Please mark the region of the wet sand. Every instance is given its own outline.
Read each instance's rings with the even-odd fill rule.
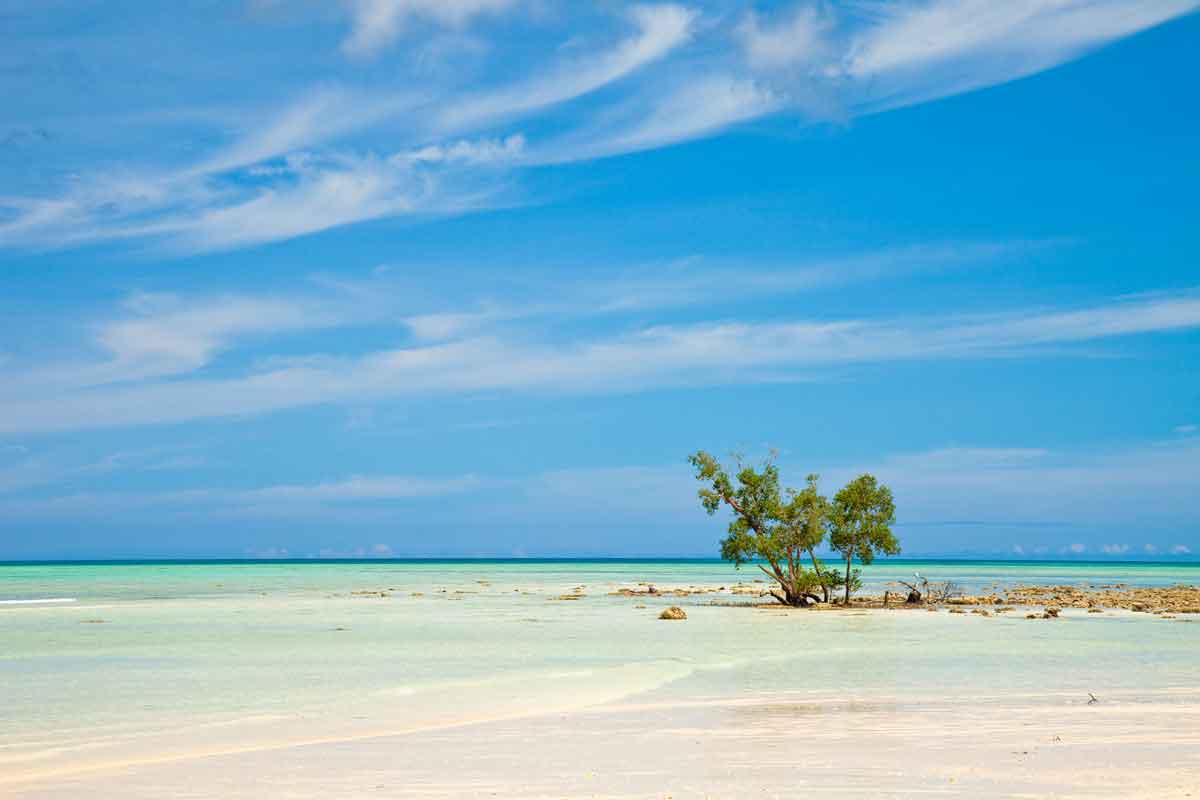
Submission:
[[[118,768],[13,787],[24,798],[122,797],[316,798],[793,797],[802,792],[828,797],[1099,798],[1192,798],[1200,785],[1200,692],[1113,693],[1090,705],[1086,696],[1037,693],[946,699],[864,695],[851,699],[804,693],[658,703],[651,697],[517,719],[431,728],[405,733]]]

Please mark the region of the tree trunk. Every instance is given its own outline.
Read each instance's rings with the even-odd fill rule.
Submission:
[[[791,607],[808,607],[810,596],[814,602],[819,599],[814,596],[800,593],[794,593],[781,586],[781,590],[772,590],[768,593],[781,604]]]
[[[852,555],[847,558],[846,562],[845,585],[845,592],[844,605],[848,607],[850,603],[851,586],[850,581],[851,575]]]
[[[830,589],[824,578],[824,574],[823,566],[815,555],[815,550],[811,548],[808,551],[815,572],[820,580],[823,597],[823,602],[830,603]]]

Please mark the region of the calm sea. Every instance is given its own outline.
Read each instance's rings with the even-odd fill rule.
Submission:
[[[0,563],[0,777],[15,770],[51,771],[369,734],[633,701],[704,703],[713,698],[804,698],[818,704],[869,696],[903,706],[960,696],[972,704],[1036,704],[1118,690],[1163,703],[1174,703],[1178,691],[1200,685],[1200,621],[1127,613],[1070,613],[1054,622],[915,611],[808,613],[728,605],[755,598],[731,594],[627,598],[613,592],[646,581],[663,588],[729,586],[762,578],[758,570],[712,561],[523,561]],[[868,591],[917,573],[975,590],[1015,583],[1167,585],[1200,583],[1200,564],[889,560],[864,569]],[[669,603],[686,608],[686,622],[660,622],[657,614]]]
[[[342,590],[351,585],[375,586],[384,583],[397,583],[412,591],[476,579],[482,575],[498,580],[519,580],[549,585],[640,581],[702,586],[752,580],[763,577],[752,565],[739,570],[717,559],[473,559],[451,560],[390,560],[292,560],[44,562],[0,562],[0,602],[12,604],[34,600],[73,600],[81,602],[168,599],[263,592],[314,592]],[[1123,583],[1133,586],[1163,586],[1200,583],[1200,563],[1163,562],[1005,561],[888,559],[862,569],[867,591],[880,591],[891,582],[918,574],[937,581],[951,580],[971,592],[997,584],[1088,584]]]

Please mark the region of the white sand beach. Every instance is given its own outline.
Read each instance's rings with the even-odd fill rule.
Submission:
[[[6,714],[0,739],[0,795],[13,798],[644,797],[783,797],[806,791],[833,797],[1189,797],[1200,783],[1200,620],[1115,610],[1100,614],[1065,608],[1058,619],[903,610],[806,611],[744,605],[755,600],[729,592],[739,575],[726,566],[678,566],[406,569],[402,566],[301,572],[222,574],[210,594],[197,593],[194,573],[175,577],[150,599],[87,586],[76,605],[13,606],[3,613],[10,647],[4,662]],[[626,597],[613,593],[646,577],[712,591],[688,596]],[[664,622],[656,617],[667,604],[680,604],[688,619]],[[86,600],[93,591],[114,594],[107,603]]]

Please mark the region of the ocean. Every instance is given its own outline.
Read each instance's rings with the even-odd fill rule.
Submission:
[[[0,774],[52,774],[302,743],[426,729],[645,699],[685,703],[722,698],[892,698],[902,707],[936,698],[971,697],[984,704],[1042,703],[1044,698],[1133,691],[1169,704],[1173,693],[1200,685],[1200,623],[1119,612],[1071,615],[1054,622],[922,612],[806,612],[743,607],[755,598],[718,594],[647,598],[616,597],[615,589],[651,582],[661,589],[729,586],[763,577],[758,571],[711,560],[33,563],[0,565]],[[1198,564],[888,560],[863,569],[867,593],[917,573],[979,591],[998,585],[1037,583],[1149,586],[1200,583]],[[661,622],[656,614],[669,603],[682,606],[689,616],[683,623]]]

